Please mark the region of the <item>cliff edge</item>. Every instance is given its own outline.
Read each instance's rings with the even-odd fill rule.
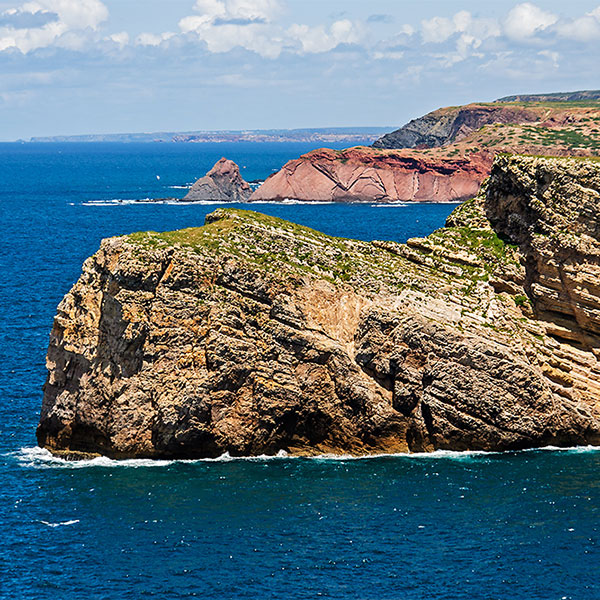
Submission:
[[[404,245],[391,242],[362,242],[331,237],[285,221],[250,212],[220,209],[208,216],[205,227],[165,233],[140,233],[104,240],[99,251],[85,262],[81,277],[59,305],[50,340],[42,413],[37,433],[39,444],[56,453],[77,456],[94,453],[116,457],[191,458],[272,453],[283,450],[293,454],[410,452],[436,450],[507,450],[553,445],[600,444],[600,161],[499,156],[479,197],[456,208],[445,228]]]

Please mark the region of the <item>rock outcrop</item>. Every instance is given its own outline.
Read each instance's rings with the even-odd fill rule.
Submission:
[[[99,251],[85,263],[80,279],[61,302],[51,335],[41,418],[37,433],[40,445],[60,454],[99,453],[114,457],[213,457],[221,454],[254,455],[284,450],[294,454],[407,452],[441,450],[508,450],[551,445],[600,444],[600,162],[501,156],[496,159],[489,182],[477,198],[458,207],[443,229],[405,244],[337,239],[278,219],[244,211],[220,209],[207,217],[205,227],[166,233],[141,233],[104,240]]]
[[[183,201],[213,201],[236,202],[247,202],[252,192],[250,185],[241,177],[238,165],[234,162],[225,158],[221,158],[205,176],[195,182],[188,193],[183,199]]]
[[[385,135],[374,143],[372,147],[386,149],[415,148],[424,147],[428,148],[439,147],[463,139],[475,131],[486,125],[501,123],[523,123],[536,122],[539,118],[536,111],[521,107],[495,105],[469,105],[462,107],[441,109],[411,121],[400,129]]]
[[[527,153],[537,147],[547,147],[545,154],[556,155],[554,148],[558,146],[568,148],[572,154],[578,154],[586,148],[598,150],[599,139],[597,126],[600,119],[600,92],[588,91],[562,94],[511,96],[491,103],[474,103],[462,106],[441,108],[414,120],[374,142],[373,147],[383,149],[422,148],[438,148],[467,141],[467,146],[475,147],[482,142],[488,150],[505,151],[512,149]],[[473,136],[487,126],[486,135],[480,140]]]
[[[384,202],[397,201],[451,201],[474,197],[481,181],[489,175],[494,156],[500,153],[560,156],[597,156],[600,151],[600,103],[595,92],[556,95],[556,101],[549,101],[550,96],[531,97],[529,101],[500,102],[442,108],[413,121],[375,142],[372,148],[360,147],[337,152],[330,150],[319,150],[287,163],[280,172],[269,178],[252,196],[253,201],[295,199],[306,201]],[[564,99],[579,99],[576,103]]]
[[[395,153],[379,153],[367,148],[353,148],[348,150],[338,151],[326,149],[316,150],[288,163],[278,172],[267,179],[251,196],[251,201],[280,201],[288,199],[305,201],[338,202],[381,202],[416,201],[431,202],[463,200],[475,196],[484,178],[488,176],[492,161],[491,156],[485,152],[473,157],[441,160],[399,152]]]

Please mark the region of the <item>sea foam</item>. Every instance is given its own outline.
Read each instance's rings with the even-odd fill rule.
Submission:
[[[573,453],[577,454],[595,452],[600,452],[600,447],[595,446],[561,447],[551,446],[512,452],[458,451],[440,450],[432,452],[373,454],[360,455],[338,454],[324,454],[307,457],[303,456],[292,456],[283,450],[273,455],[262,455],[247,457],[233,457],[227,452],[216,458],[186,459],[126,459],[118,460],[102,456],[84,460],[66,460],[53,455],[47,450],[36,446],[25,448],[12,454],[22,467],[39,469],[58,468],[71,469],[94,468],[149,468],[166,467],[176,464],[191,464],[237,462],[263,462],[279,460],[300,460],[322,462],[339,462],[395,459],[412,460],[445,460],[460,461],[495,458],[512,455],[541,452]]]

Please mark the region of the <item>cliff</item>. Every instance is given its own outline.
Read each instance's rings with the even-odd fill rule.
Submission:
[[[278,172],[270,177],[251,195],[251,201],[294,199],[304,201],[394,202],[403,201],[453,201],[471,198],[476,195],[483,180],[488,175],[491,164],[491,156],[485,153],[465,159],[461,158],[442,160],[398,152],[384,153],[374,152],[368,148],[354,148],[341,151],[323,149],[314,151],[288,163]]]
[[[63,454],[99,453],[114,457],[206,457],[274,453],[282,449],[294,454],[403,452],[442,449],[508,450],[548,445],[600,444],[600,161],[499,156],[488,183],[476,199],[463,204],[451,215],[445,228],[404,245],[391,242],[363,242],[334,238],[278,219],[243,211],[221,209],[208,216],[205,227],[165,233],[140,233],[104,240],[99,251],[85,262],[81,277],[58,307],[47,356],[48,373],[38,434],[39,445]]]
[[[355,201],[378,202],[403,201],[451,201],[474,197],[481,182],[489,175],[494,155],[501,153],[564,156],[595,156],[600,150],[600,102],[597,92],[579,92],[571,94],[517,97],[512,101],[470,104],[465,106],[442,108],[413,121],[375,142],[372,148],[354,148],[343,151],[319,150],[287,163],[280,172],[268,179],[252,196],[253,200],[280,200],[288,198],[306,201]]]
[[[439,147],[464,138],[471,133],[486,125],[498,123],[513,123],[534,122],[538,120],[536,112],[526,108],[507,106],[489,106],[472,104],[462,107],[437,110],[418,119],[413,120],[398,130],[385,135],[374,143],[372,147],[392,149],[397,148]]]
[[[515,96],[489,103],[474,103],[463,106],[442,108],[414,120],[374,142],[373,147],[383,149],[418,148],[418,149],[443,147],[452,145],[452,150],[464,150],[482,145],[489,150],[500,152],[516,151],[529,153],[559,155],[567,154],[584,155],[600,149],[600,92],[580,92],[570,94]]]
[[[206,175],[195,182],[188,193],[183,199],[183,201],[214,201],[237,202],[247,202],[252,192],[250,186],[241,176],[238,165],[234,162],[225,158],[221,158]]]

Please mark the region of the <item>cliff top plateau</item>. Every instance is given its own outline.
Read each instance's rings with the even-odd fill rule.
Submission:
[[[401,244],[389,241],[367,242],[336,238],[278,219],[246,211],[220,209],[208,216],[204,227],[164,233],[146,232],[104,240],[99,251],[85,262],[81,277],[59,305],[50,340],[47,379],[38,434],[38,444],[64,456],[161,457],[184,458],[272,454],[282,449],[291,454],[359,454],[451,450],[511,450],[549,445],[600,444],[600,161],[499,156],[480,195],[454,210],[445,227],[424,238]]]

